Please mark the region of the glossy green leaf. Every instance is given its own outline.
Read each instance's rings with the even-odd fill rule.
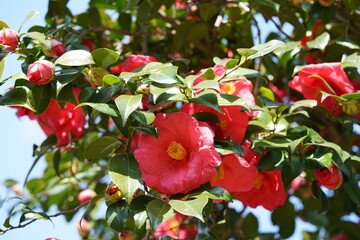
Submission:
[[[177,67],[175,66],[167,66],[160,69],[160,70],[150,74],[148,78],[151,81],[159,83],[168,84],[172,84],[177,82],[176,75],[177,71]]]
[[[200,7],[199,11],[201,18],[205,20],[206,21],[210,20],[210,19],[216,15],[218,11],[216,5],[215,5],[211,3],[203,3],[205,4],[201,4]]]
[[[158,138],[158,128],[151,126],[145,126],[143,127],[130,127],[133,129],[138,132],[145,134],[148,134],[154,136],[156,138]]]
[[[117,149],[121,144],[121,142],[116,138],[108,136],[104,136],[97,139],[91,143],[87,146],[84,153],[86,158],[90,161],[94,161],[107,157]]]
[[[245,236],[249,239],[255,239],[255,238],[258,234],[258,230],[259,224],[257,219],[252,213],[248,213],[245,218],[243,224],[243,228]]]
[[[291,236],[294,232],[295,228],[295,210],[293,205],[288,201],[283,205],[278,207],[272,212],[271,219],[273,223],[274,224],[279,226],[279,232],[282,238],[287,238]]]
[[[91,52],[92,57],[96,64],[104,68],[108,68],[108,67],[116,62],[119,58],[120,54],[116,52],[106,48],[98,48]]]
[[[0,29],[7,28],[9,28],[8,24],[1,20],[0,21]]]
[[[204,219],[202,213],[203,210],[208,201],[208,197],[204,196],[199,196],[199,197],[193,200],[182,201],[180,200],[170,200],[169,203],[175,210],[183,214],[183,215],[192,216],[197,218],[203,222],[204,222]]]
[[[202,95],[201,95],[195,98],[189,99],[189,102],[196,104],[201,105],[207,106],[215,110],[220,113],[223,113],[219,106],[218,102],[217,95],[212,93],[207,93]]]
[[[326,195],[318,185],[317,181],[315,179],[312,184],[312,191],[313,195],[318,201],[320,205],[320,207],[317,212],[319,214],[320,214],[327,211],[328,210],[330,206],[329,201]]]
[[[218,200],[231,201],[232,199],[231,195],[226,190],[221,187],[219,187],[215,186],[200,192],[195,192],[188,195],[192,198],[198,198],[199,196],[203,196],[208,198],[211,199]]]
[[[32,88],[31,93],[32,91],[32,97],[33,101],[32,105],[35,109],[36,110],[35,114],[37,115],[40,114],[45,111],[50,103],[51,97],[51,91],[52,89],[51,84],[46,84],[44,85],[36,85]]]
[[[247,58],[252,55],[256,54],[258,51],[258,50],[247,48],[238,48],[237,51],[240,55],[245,57],[246,58]]]
[[[175,213],[171,206],[167,203],[166,202],[155,199],[148,203],[146,207],[147,212],[151,222],[152,229],[157,229],[158,226],[163,222],[168,220],[173,217]]]
[[[119,188],[124,194],[127,202],[130,203],[136,190],[141,186],[140,180],[141,176],[136,160],[127,155],[123,154],[115,157],[110,160],[109,169],[109,174],[111,179]]]
[[[260,73],[257,71],[252,69],[242,68],[238,67],[240,68],[236,68],[236,70],[232,70],[232,69],[226,71],[227,73],[227,77],[250,77],[248,78],[260,76]]]
[[[149,125],[153,123],[155,119],[155,114],[153,112],[141,111],[134,111],[132,114],[136,120],[140,122],[141,124],[145,125]]]
[[[317,101],[315,100],[299,100],[301,101],[297,101],[292,104],[289,110],[290,113],[297,109],[298,108],[306,107],[307,108],[312,108],[316,106],[317,106]]]
[[[220,91],[220,89],[219,84],[217,80],[205,80],[200,82],[194,86],[192,88],[196,90],[199,89],[206,89],[204,88],[214,89]]]
[[[279,12],[280,6],[281,5],[273,1],[269,0],[257,0],[255,1],[262,5],[270,7],[276,11],[277,12]]]
[[[326,32],[323,33],[314,39],[308,42],[307,42],[306,46],[309,48],[314,48],[319,49],[323,51],[326,47],[327,46],[330,39],[330,35]]]
[[[285,139],[255,139],[253,143],[253,148],[257,147],[261,147],[278,148],[287,148],[290,146],[291,142]]]
[[[30,12],[25,18],[22,22],[19,28],[19,31],[17,32],[20,32],[22,27],[23,27],[23,25],[33,17],[37,15],[38,15],[42,14],[38,11],[34,10]]]
[[[111,116],[118,117],[120,113],[119,114],[118,110],[114,104],[98,103],[93,103],[85,102],[78,105],[76,106],[78,107],[89,106],[93,108],[98,111]]]
[[[341,38],[343,39],[338,39],[334,40],[334,44],[335,43],[342,46],[350,49],[359,50],[360,48],[360,47],[357,43],[350,40],[351,39]]]
[[[283,46],[285,43],[279,40],[271,40],[265,43],[256,45],[254,47],[250,48],[258,51],[258,52],[248,57],[249,60],[255,59],[255,58],[263,56],[272,52]]]
[[[140,106],[142,98],[142,95],[140,94],[138,95],[121,95],[115,99],[115,103],[120,113],[123,123],[124,126],[126,122],[131,113],[135,111]]]
[[[108,206],[106,213],[106,221],[108,225],[109,226],[113,229],[119,232],[123,232],[124,227],[127,219],[129,215],[129,212],[125,201],[118,201]]]
[[[52,221],[51,220],[48,215],[43,212],[36,212],[31,211],[23,213],[21,217],[20,218],[19,222],[20,224],[24,222],[24,221],[36,219],[43,219],[48,220]]]
[[[5,65],[5,58],[4,58],[0,60],[0,78],[1,80],[4,71]],[[0,85],[1,87],[1,83]]]
[[[81,66],[86,65],[95,64],[95,62],[90,52],[89,52],[85,50],[72,50],[67,52],[66,52],[62,55],[55,61],[55,65],[72,66]]]
[[[106,84],[104,85],[111,85],[115,83],[121,82],[121,80],[116,76],[111,74],[107,74],[109,75],[105,75],[103,78],[103,82]]]
[[[342,68],[360,68],[360,53],[358,52],[356,52],[346,57],[341,63]]]
[[[211,80],[215,79],[216,76],[213,69],[211,68],[209,68],[205,70],[202,74],[198,75],[196,75],[196,79],[197,77],[202,78],[206,80]]]
[[[42,33],[38,32],[31,32],[27,33],[28,36],[29,37],[37,41],[38,42],[47,49],[51,49],[51,43],[49,39]]]

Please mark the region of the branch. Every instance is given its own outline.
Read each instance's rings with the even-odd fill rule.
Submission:
[[[57,217],[62,215],[66,215],[66,214],[78,211],[81,208],[86,205],[90,203],[90,201],[88,201],[80,205],[73,209],[57,213],[52,215],[48,215],[49,218],[52,218]],[[20,224],[17,226],[13,226],[3,230],[1,228],[0,231],[0,235],[2,235],[9,231],[14,229],[18,229],[23,228],[40,219],[34,219],[24,224]]]
[[[138,36],[143,34],[143,32],[134,32],[136,33],[121,30],[107,27],[103,26],[97,26],[99,27],[95,27],[87,29],[81,32],[80,36],[83,37],[92,32],[101,32],[108,31],[119,34],[131,36]]]

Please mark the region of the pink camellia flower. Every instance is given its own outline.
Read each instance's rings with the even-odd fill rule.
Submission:
[[[333,164],[331,164],[331,166],[330,170],[326,167],[322,167],[316,170],[315,171],[314,173],[317,180],[318,184],[324,186],[329,189],[334,190],[332,189],[337,189],[342,183],[343,179],[343,175],[341,171]]]
[[[94,197],[97,195],[96,192],[90,189],[86,189],[82,191],[81,191],[78,196],[78,200],[82,203],[88,202],[89,201]]]
[[[271,211],[275,209],[275,208],[284,204],[287,198],[287,193],[285,192],[280,169],[275,171],[263,172],[259,172],[259,173],[253,185],[252,189],[246,192],[239,192],[234,194],[238,200],[242,201],[243,204],[254,208],[260,205],[267,209]]]
[[[317,100],[318,104],[324,107],[332,112],[338,108],[338,104],[336,100],[331,97],[327,97],[322,103],[321,101],[322,91],[331,94],[339,96],[343,94],[352,93],[355,91],[354,87],[341,67],[341,63],[337,62],[333,63],[329,63],[313,64],[305,66],[301,68],[297,75],[288,84],[291,88],[297,91],[302,93],[306,99],[312,99]],[[341,113],[341,109],[340,111],[335,112],[335,114]]]
[[[254,182],[257,177],[258,173],[256,166],[251,164],[243,158],[242,158],[235,154],[221,155],[222,162],[219,168],[217,173],[211,181],[211,186],[219,186],[225,189],[230,193],[235,192],[240,192],[249,191],[253,186]]]
[[[158,238],[162,236],[168,236],[172,238],[173,239],[190,239],[194,238],[197,234],[197,232],[195,224],[190,222],[191,217],[187,216],[185,216],[177,212],[176,213],[171,219],[170,219],[160,224],[156,230],[154,234],[154,237]]]
[[[74,104],[68,103],[65,104],[64,108],[61,108],[57,101],[52,99],[46,111],[38,115],[37,116],[37,120],[44,133],[48,136],[52,134],[56,134],[58,143],[60,145],[65,145],[69,143],[71,138],[76,139],[80,137],[83,134],[84,126],[86,122],[85,116],[81,108],[75,108],[76,106]],[[76,96],[79,94],[79,89],[73,89]]]
[[[82,41],[81,44],[81,45],[86,46],[89,50],[91,52],[95,50],[96,48],[96,46],[94,42],[88,39],[86,39]]]
[[[2,28],[4,29],[0,30],[0,44],[3,45],[10,46],[4,49],[2,50],[7,52],[15,50],[18,45],[18,34],[15,30],[8,28]]]
[[[35,84],[41,85],[49,83],[53,78],[54,77],[55,65],[51,62],[47,60],[39,60],[29,65],[27,73],[27,78],[28,76],[29,81]]]
[[[139,147],[133,152],[137,161],[138,161],[143,180],[149,187],[154,188],[161,193],[167,194],[186,193],[198,187],[202,184],[209,181],[216,173],[215,167],[219,166],[221,162],[220,156],[215,150],[213,144],[213,139],[214,135],[207,123],[199,122],[194,118],[183,112],[169,113],[171,114],[157,113],[153,126],[158,128],[158,138],[147,134],[142,134],[139,139],[138,143]]]
[[[82,218],[83,219],[79,219],[76,226],[78,232],[80,236],[84,238],[88,237],[89,234],[91,230],[91,228],[90,224],[86,219]]]
[[[207,106],[198,105],[194,104],[184,104],[181,109],[181,111],[191,115],[198,112],[208,112],[214,114],[219,118],[219,122],[207,122],[214,132],[215,134],[215,139],[219,140],[223,140],[231,136],[231,140],[240,143],[243,139],[249,121],[249,117],[247,113],[241,111],[241,106],[222,106],[221,109],[225,114],[222,114]]]
[[[43,53],[48,57],[58,58],[59,57],[65,53],[65,47],[63,43],[60,40],[52,38],[51,37],[50,42],[51,48],[49,49],[45,47],[43,47]]]
[[[119,240],[136,240],[136,233],[132,231],[128,230],[124,230],[121,234],[120,232],[118,236],[119,238]]]
[[[152,62],[156,62],[158,60],[154,57],[145,55],[135,55],[133,54],[129,56],[127,60],[125,60],[123,65],[124,67],[124,71],[127,72],[131,72],[136,69],[148,63]]]

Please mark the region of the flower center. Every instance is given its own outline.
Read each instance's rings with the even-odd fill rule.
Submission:
[[[236,91],[236,87],[234,83],[230,82],[229,83],[225,83],[220,87],[222,91],[230,95],[231,95]]]
[[[219,180],[224,179],[224,169],[223,164],[220,164],[219,168],[218,166],[218,170],[216,174],[214,175],[212,180],[214,181],[218,181]]]
[[[220,120],[219,126],[223,129],[227,127],[228,123],[226,120]]]
[[[170,230],[175,234],[177,234],[178,227],[180,223],[179,221],[174,219],[175,220],[172,220],[169,224],[169,230]]]
[[[187,153],[186,149],[179,143],[174,141],[172,141],[169,145],[167,149],[167,152],[170,157],[176,160],[182,160],[186,157]]]
[[[258,190],[262,186],[262,182],[264,178],[264,175],[260,173],[259,173],[254,182],[253,187]]]

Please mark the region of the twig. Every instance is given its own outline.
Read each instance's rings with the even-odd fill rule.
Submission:
[[[88,201],[80,205],[73,209],[57,213],[52,215],[48,215],[49,218],[52,218],[57,217],[62,215],[66,215],[66,214],[78,211],[81,208],[86,205],[90,203],[90,201]],[[40,219],[34,219],[24,224],[20,224],[17,226],[13,226],[3,230],[1,228],[0,231],[0,235],[2,235],[9,231],[14,229],[18,229],[23,228],[32,223]]]
[[[143,33],[142,36],[142,43],[141,41],[142,50],[143,54],[147,55],[148,53],[148,42],[149,38],[148,34],[147,27],[146,23],[141,23],[140,26],[141,32]]]
[[[290,40],[292,39],[287,33],[283,31],[282,26],[277,23],[272,17],[273,16],[270,16],[266,14],[263,15],[267,17],[268,17],[271,22],[273,23],[280,33],[282,33],[286,38]]]
[[[107,27],[103,26],[97,26],[99,27],[95,27],[87,29],[81,32],[80,36],[83,37],[92,32],[101,32],[108,31],[119,34],[131,36],[138,36],[144,34],[140,31],[141,32],[134,32],[136,33],[121,30]]]

